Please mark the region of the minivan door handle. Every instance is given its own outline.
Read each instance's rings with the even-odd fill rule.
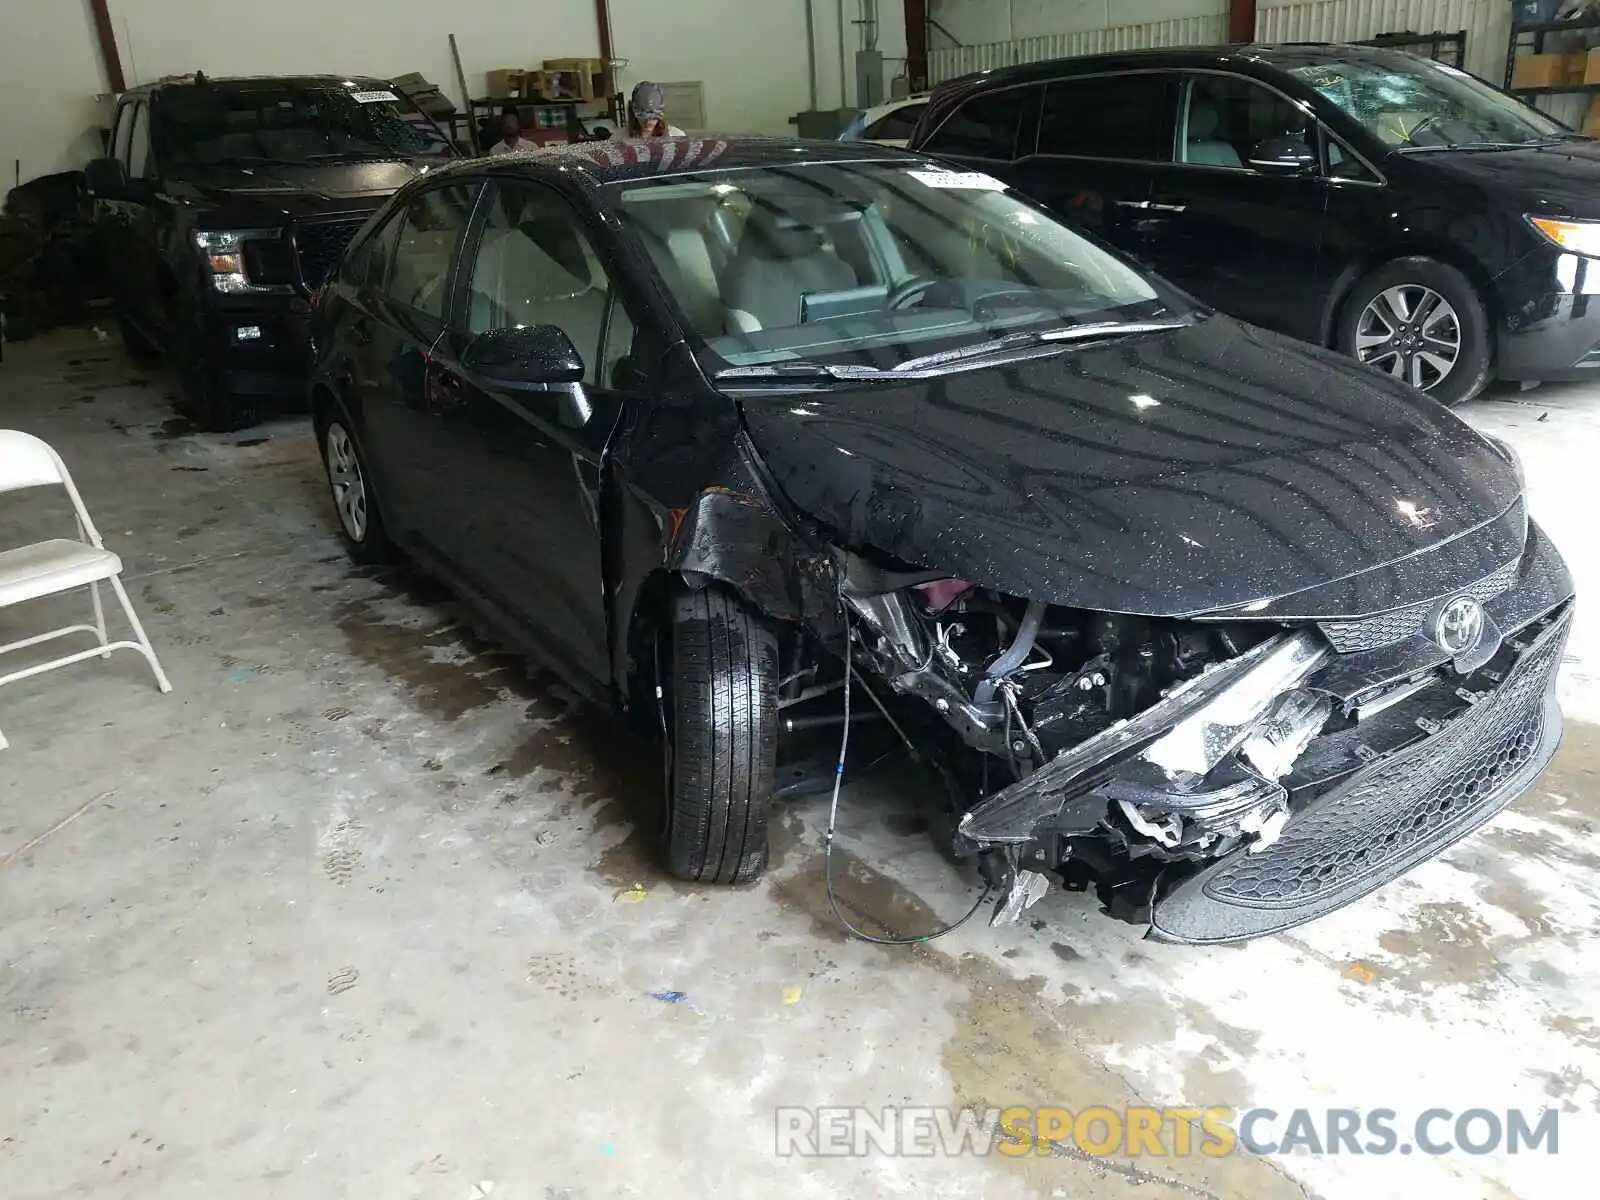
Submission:
[[[1143,206],[1152,211],[1179,214],[1186,212],[1187,206],[1182,204],[1167,204],[1155,202],[1148,202]]]
[[[1139,210],[1149,210],[1152,206],[1148,200],[1119,200],[1115,202],[1118,207]]]

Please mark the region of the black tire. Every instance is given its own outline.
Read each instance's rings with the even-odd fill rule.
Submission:
[[[351,558],[361,565],[386,565],[398,559],[398,553],[389,536],[372,483],[363,448],[342,405],[336,405],[315,422],[315,430],[342,542]],[[349,464],[354,466],[354,485],[361,489],[361,519],[357,521],[348,506],[351,483]]]
[[[1421,369],[1427,395],[1452,407],[1476,396],[1487,386],[1492,376],[1492,338],[1486,307],[1476,287],[1461,271],[1437,260],[1418,256],[1391,261],[1356,284],[1342,306],[1336,341],[1338,350],[1357,358],[1357,337],[1368,309],[1393,288],[1426,288],[1444,299],[1456,315],[1454,325],[1459,336],[1459,350],[1451,370],[1434,380],[1434,368],[1425,362]],[[1410,373],[1408,351],[1421,343],[1411,342],[1383,364],[1373,366],[1390,374],[1398,361],[1404,380],[1416,386]],[[1400,331],[1400,338],[1415,337],[1419,331],[1414,328]]]
[[[233,395],[229,392],[223,375],[211,360],[205,348],[201,318],[190,309],[180,309],[174,356],[180,375],[181,408],[202,431],[218,433],[234,432],[259,424],[262,415],[259,398]]]
[[[774,785],[777,742],[778,639],[772,627],[731,594],[713,587],[676,594],[671,603],[669,679],[663,681],[669,759],[665,853],[669,872],[691,882],[731,885],[752,882],[764,872],[768,859],[767,827]]]
[[[121,340],[128,356],[139,366],[152,366],[158,363],[163,356],[159,348],[155,345],[125,316],[119,314],[116,319]]]

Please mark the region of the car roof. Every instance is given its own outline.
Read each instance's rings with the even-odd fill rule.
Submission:
[[[393,84],[387,79],[362,75],[314,75],[236,76],[221,77],[186,75],[161,79],[129,89],[126,94],[148,94],[167,89],[202,87],[233,91],[245,91],[277,86],[304,87],[352,87],[357,89],[392,88]]]
[[[1298,43],[1230,45],[1139,50],[1033,62],[969,75],[940,86],[960,83],[969,86],[1001,87],[1059,78],[1065,75],[1099,73],[1111,70],[1174,68],[1290,69],[1305,66],[1357,61],[1383,63],[1415,61],[1415,57],[1391,48],[1353,44],[1309,42]]]
[[[687,175],[710,170],[724,171],[812,163],[841,163],[883,161],[926,162],[913,152],[873,144],[772,137],[733,137],[708,134],[651,139],[618,139],[558,145],[487,158],[468,159],[431,172],[429,178],[491,171],[495,173],[558,174],[594,187],[616,182]]]

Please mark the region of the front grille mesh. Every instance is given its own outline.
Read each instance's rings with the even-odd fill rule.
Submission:
[[[1427,620],[1437,602],[1425,602],[1371,618],[1320,622],[1319,627],[1337,652],[1346,654],[1378,649],[1424,632]],[[1520,563],[1515,559],[1491,575],[1455,593],[1449,598],[1470,597],[1482,603],[1506,592],[1515,580]]]
[[[1553,629],[1503,684],[1424,745],[1425,749],[1374,769],[1342,794],[1291,821],[1283,837],[1269,852],[1243,856],[1206,882],[1204,892],[1219,902],[1266,908],[1300,907],[1367,877],[1392,874],[1391,862],[1408,858],[1420,843],[1437,841],[1448,825],[1470,829],[1505,801],[1504,788],[1536,755],[1544,735],[1544,696],[1565,644],[1564,631]]]
[[[353,220],[331,221],[304,224],[297,227],[294,235],[302,279],[306,287],[314,290],[322,284],[337,266],[347,245],[365,222],[365,217]]]

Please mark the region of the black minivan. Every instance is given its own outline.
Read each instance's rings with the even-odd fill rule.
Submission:
[[[1493,377],[1526,382],[1588,378],[1600,365],[1600,231],[1600,144],[1459,69],[1390,50],[1348,45],[1285,45],[1135,52],[1025,65],[951,81],[937,90],[910,142],[913,148],[962,162],[1026,191],[1221,311],[1317,344],[1338,348],[1451,404],[1474,396]]]

